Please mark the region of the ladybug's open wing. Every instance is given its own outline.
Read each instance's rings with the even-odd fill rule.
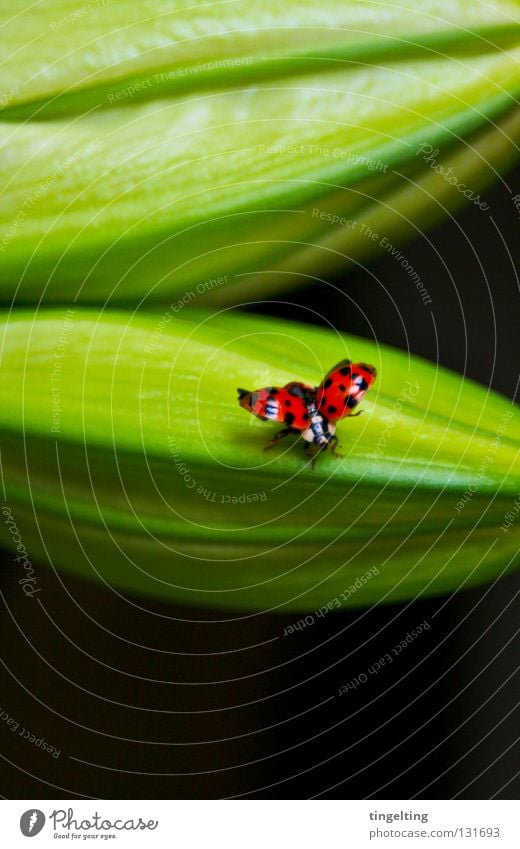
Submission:
[[[243,390],[239,390],[239,404],[261,420],[277,421],[297,430],[303,430],[308,427],[310,418],[307,408],[307,400],[312,397],[315,401],[315,389],[302,383],[292,382],[283,387],[267,387],[250,392]]]
[[[371,365],[364,363],[353,363],[349,360],[343,360],[331,369],[327,374],[317,390],[317,404],[319,413],[330,421],[336,421],[351,414],[371,386],[377,375],[376,369]]]

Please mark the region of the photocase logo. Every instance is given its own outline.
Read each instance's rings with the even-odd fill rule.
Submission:
[[[23,813],[20,819],[20,829],[23,835],[27,837],[32,837],[37,835],[42,829],[45,823],[45,815],[41,810],[35,809],[30,809]]]

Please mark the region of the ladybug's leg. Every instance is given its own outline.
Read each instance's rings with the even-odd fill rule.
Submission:
[[[285,428],[278,432],[264,448],[263,451],[267,450],[276,445],[278,441],[279,441],[294,431],[290,428]]]
[[[340,457],[344,456],[338,451],[337,450],[337,446],[339,441],[338,437],[334,435],[331,438],[329,445],[331,452],[334,456]]]
[[[321,451],[320,447],[316,446],[313,442],[305,441],[305,450],[306,454],[310,457],[311,468],[314,469],[318,456]]]
[[[359,410],[359,411],[355,413],[351,413],[350,416],[347,417],[349,418],[360,416],[363,411],[364,410]]]
[[[317,460],[318,456],[320,452],[319,451],[314,453],[311,459],[311,469],[314,470]]]

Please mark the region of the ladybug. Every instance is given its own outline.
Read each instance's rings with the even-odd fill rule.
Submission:
[[[282,387],[268,387],[253,391],[237,388],[239,405],[262,420],[282,422],[287,426],[277,433],[264,450],[271,448],[281,439],[290,434],[298,434],[303,438],[306,452],[311,454],[313,468],[319,452],[330,448],[333,454],[337,454],[336,447],[339,440],[335,434],[337,422],[348,415],[358,416],[361,411],[353,412],[373,383],[377,375],[375,367],[365,363],[353,363],[345,358],[329,371],[320,385],[316,387],[300,382],[291,382]]]

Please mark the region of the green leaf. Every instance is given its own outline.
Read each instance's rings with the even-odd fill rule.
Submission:
[[[41,3],[22,9],[15,18],[6,10],[3,74],[0,171],[3,189],[0,207],[0,297],[29,302],[35,299],[132,302],[178,294],[208,278],[227,278],[216,294],[229,303],[301,279],[288,274],[357,261],[382,247],[361,228],[360,221],[392,241],[403,241],[465,200],[479,203],[479,191],[515,160],[520,132],[515,96],[520,89],[518,4],[502,0],[494,5],[443,0],[416,5],[328,2],[321,4],[219,3],[215,4],[122,2],[105,4]],[[337,222],[335,216],[357,222],[353,229]]]
[[[468,0],[455,3],[442,0],[363,2],[324,0],[319,4],[304,2],[279,4],[270,0],[241,0],[240,4],[225,2],[211,4],[189,0],[101,0],[85,5],[73,0],[55,0],[20,7],[13,16],[13,4],[0,11],[3,40],[0,87],[6,94],[2,103],[7,117],[52,114],[106,104],[107,94],[123,93],[119,100],[156,97],[158,93],[191,90],[211,85],[257,80],[259,76],[285,75],[336,59],[360,61],[375,56],[400,58],[423,48],[426,54],[462,52],[480,47],[481,52],[497,44],[505,45],[519,36],[518,3],[502,0],[491,5]]]
[[[0,442],[6,502],[31,560],[50,560],[55,566],[132,591],[190,603],[233,608],[314,610],[322,606],[364,605],[452,591],[504,574],[517,561],[518,541],[514,522],[508,522],[520,489],[518,458],[520,415],[510,402],[476,384],[419,359],[368,341],[311,327],[225,312],[218,314],[192,312],[181,304],[162,314],[99,313],[77,308],[6,315],[2,328],[2,381],[0,385]],[[261,450],[278,428],[250,416],[236,404],[236,387],[257,388],[297,379],[317,384],[324,372],[343,357],[372,362],[379,376],[363,403],[363,416],[342,421],[338,429],[343,459],[324,453],[312,471],[297,440],[286,440],[267,454]],[[1,538],[9,545],[9,526],[2,522]]]

